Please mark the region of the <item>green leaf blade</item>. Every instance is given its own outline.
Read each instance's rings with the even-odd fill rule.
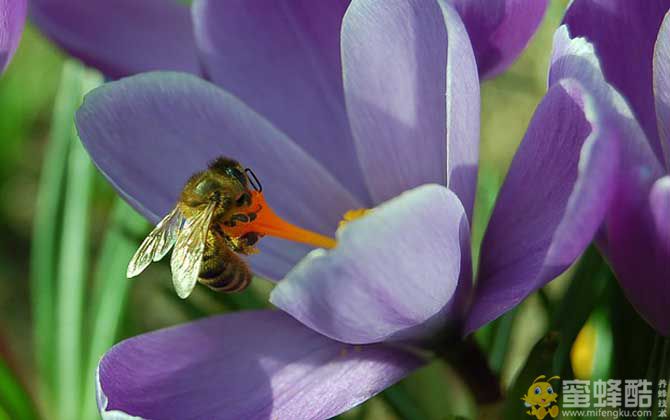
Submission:
[[[147,224],[144,218],[121,199],[117,199],[112,214],[112,219],[104,239],[96,265],[95,280],[92,303],[92,322],[90,326],[91,338],[89,346],[86,368],[84,372],[82,411],[84,418],[95,418],[97,414],[95,394],[95,376],[98,362],[104,353],[113,345],[116,340],[126,301],[127,294],[132,280],[126,279],[126,270],[128,263],[137,247],[134,237],[144,233]]]
[[[54,367],[55,325],[54,292],[56,281],[56,253],[60,230],[60,218],[65,178],[67,157],[72,136],[72,116],[80,101],[81,80],[83,68],[71,60],[64,65],[59,90],[55,104],[49,141],[45,155],[36,202],[34,227],[31,244],[31,275],[32,305],[34,325],[34,344],[42,398],[49,402],[51,398],[49,390],[54,388]]]

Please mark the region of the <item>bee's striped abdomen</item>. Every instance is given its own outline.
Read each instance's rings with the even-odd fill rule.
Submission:
[[[206,248],[203,257],[199,274],[199,282],[218,292],[235,292],[243,290],[250,284],[252,277],[250,270],[244,261],[228,247],[222,233],[217,229],[212,229],[209,233],[207,240]]]
[[[251,282],[252,276],[246,265],[243,262],[239,263],[233,260],[221,261],[221,270],[217,273],[212,270],[205,272],[201,271],[200,276],[200,282],[213,290],[220,292],[235,292],[244,290]]]

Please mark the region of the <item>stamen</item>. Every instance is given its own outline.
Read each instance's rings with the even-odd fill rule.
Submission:
[[[252,232],[261,235],[267,235],[302,243],[321,248],[334,248],[337,244],[335,240],[329,237],[296,226],[280,218],[271,208],[266,202],[262,193],[258,191],[252,191],[252,205],[249,207],[250,215],[256,215],[249,217],[250,223],[237,223],[233,226],[222,226],[223,230],[232,237],[241,237],[246,234]]]
[[[344,214],[342,219],[339,223],[338,227],[338,231],[346,226],[349,222],[361,218],[373,210],[371,209],[362,208],[358,209],[350,210]]]

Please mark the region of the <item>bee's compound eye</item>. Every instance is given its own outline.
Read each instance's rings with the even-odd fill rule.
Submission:
[[[537,395],[541,394],[541,389],[540,387],[536,387],[534,390],[534,393]]]
[[[226,172],[229,176],[233,177],[244,186],[246,186],[248,181],[246,177],[239,169],[232,167],[228,167],[227,169],[226,167]]]
[[[547,389],[547,393],[549,394],[553,394],[553,389],[552,387],[548,387]]]

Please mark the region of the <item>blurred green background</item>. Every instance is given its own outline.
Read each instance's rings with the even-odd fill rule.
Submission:
[[[0,81],[0,296],[0,420],[38,418],[68,420],[97,418],[94,395],[95,363],[108,347],[123,338],[222,311],[265,307],[270,285],[260,280],[239,296],[218,295],[200,287],[188,301],[178,300],[171,289],[168,267],[156,263],[140,280],[126,281],[124,267],[150,226],[122,202],[92,166],[75,137],[69,120],[83,93],[101,81],[99,76],[72,63],[29,24],[13,63]],[[462,416],[469,418],[526,418],[519,397],[527,376],[560,371],[562,376],[603,377],[627,374],[619,364],[633,372],[645,371],[654,339],[649,329],[630,309],[596,252],[590,251],[576,270],[585,282],[571,282],[572,271],[525,301],[523,305],[477,333],[477,338],[509,393],[510,407],[475,407],[474,399],[446,363],[434,362],[377,397],[341,417],[347,419],[444,419]],[[543,24],[520,59],[506,73],[482,85],[482,133],[481,162],[473,247],[475,254],[498,189],[535,108],[546,91],[546,74],[553,32],[559,23],[568,0],[552,0]],[[568,362],[575,337],[589,318],[589,326],[581,336],[574,354],[574,365]],[[556,331],[566,338],[558,345],[549,331]],[[517,389],[513,380],[520,374],[522,378]]]

